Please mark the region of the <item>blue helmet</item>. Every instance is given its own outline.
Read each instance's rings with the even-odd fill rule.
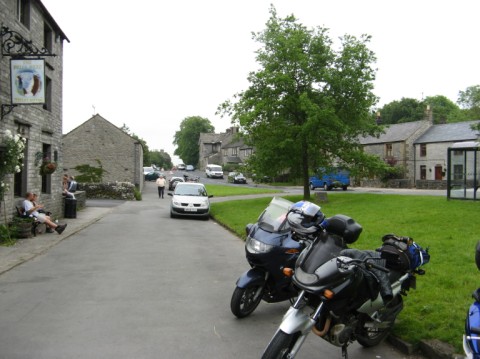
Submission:
[[[303,235],[313,234],[319,230],[320,226],[324,220],[325,216],[321,210],[320,206],[310,202],[306,201],[302,201],[295,203],[291,206],[287,215],[287,220],[291,228],[296,232]]]

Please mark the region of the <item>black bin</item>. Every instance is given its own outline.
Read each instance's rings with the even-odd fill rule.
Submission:
[[[64,217],[67,218],[76,218],[77,200],[72,198],[66,198],[65,200]]]

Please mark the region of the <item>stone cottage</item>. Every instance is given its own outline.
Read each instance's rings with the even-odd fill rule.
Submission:
[[[8,222],[15,211],[15,205],[22,201],[27,190],[40,194],[40,201],[56,215],[61,215],[63,202],[62,191],[62,170],[63,163],[62,142],[62,98],[63,76],[63,48],[64,40],[70,41],[40,0],[5,0],[0,2],[0,13],[2,53],[0,60],[0,97],[1,109],[0,132],[0,158],[4,156],[7,133],[21,136],[25,141],[23,165],[18,173],[9,174],[0,180],[8,187],[0,210],[3,223],[6,216]],[[49,161],[53,172],[46,173],[40,171],[45,161]]]
[[[252,147],[245,144],[238,131],[238,127],[231,127],[223,133],[201,133],[199,139],[199,168],[203,170],[209,164],[217,164],[223,166],[227,164],[239,164],[244,162],[254,151]]]
[[[64,171],[74,176],[80,174],[75,170],[75,166],[87,164],[93,167],[100,167],[104,168],[103,182],[127,182],[132,183],[141,191],[143,187],[143,148],[140,142],[117,127],[98,114],[97,114],[79,126],[63,136],[64,162]]]

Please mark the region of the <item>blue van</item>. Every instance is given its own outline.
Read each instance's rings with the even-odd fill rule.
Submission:
[[[316,176],[310,177],[309,184],[311,190],[314,190],[316,188],[322,188],[326,191],[332,190],[334,188],[341,188],[346,191],[349,185],[350,187],[350,178],[349,171],[342,169],[338,168],[334,168],[331,170],[319,169]]]

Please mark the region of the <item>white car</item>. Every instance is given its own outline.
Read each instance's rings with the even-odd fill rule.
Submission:
[[[202,183],[188,182],[178,182],[173,193],[169,192],[168,195],[172,196],[172,199],[170,209],[170,217],[173,218],[180,216],[194,216],[201,217],[205,219],[208,219],[210,215],[210,203],[209,199],[213,195],[208,195],[205,187]]]

